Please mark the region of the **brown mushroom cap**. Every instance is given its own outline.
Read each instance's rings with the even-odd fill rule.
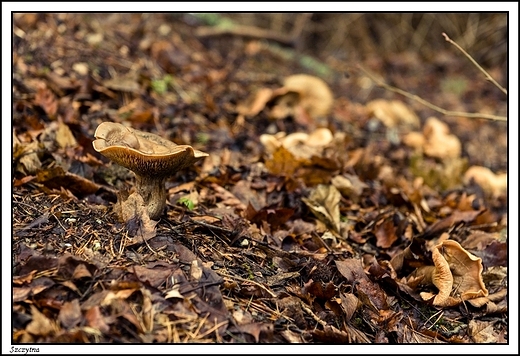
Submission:
[[[209,155],[188,145],[178,145],[161,137],[151,133],[144,132],[130,128],[118,123],[104,122],[99,125],[94,134],[96,138],[93,142],[94,149],[116,163],[131,170],[137,174],[143,176],[149,176],[164,177],[172,175],[177,171],[187,167],[193,164],[202,158]]]

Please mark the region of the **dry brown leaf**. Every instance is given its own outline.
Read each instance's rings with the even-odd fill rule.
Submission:
[[[312,191],[308,198],[302,198],[302,200],[309,208],[314,215],[330,229],[336,233],[340,233],[340,217],[339,204],[341,197],[341,195],[337,189],[332,185],[326,185],[320,184]]]
[[[345,313],[345,319],[349,322],[356,311],[360,303],[359,300],[354,294],[350,293],[346,294],[342,293],[340,293],[341,306],[343,310]]]
[[[72,147],[76,147],[78,144],[68,125],[60,121],[58,121],[58,126],[56,134],[56,141],[58,144],[60,148]]]
[[[107,323],[105,318],[101,312],[99,306],[94,306],[86,310],[85,315],[85,320],[87,321],[87,325],[106,334],[108,333],[110,328]]]
[[[78,264],[74,270],[72,277],[74,280],[86,277],[88,278],[92,278],[92,275],[85,265],[86,264],[81,263],[79,264]]]
[[[31,309],[32,319],[30,323],[26,327],[26,331],[34,335],[46,336],[47,335],[56,333],[58,329],[57,325],[50,319],[38,310],[36,306],[32,305],[30,307]]]
[[[133,272],[138,280],[144,283],[146,283],[155,288],[159,288],[159,286],[163,285],[170,277],[175,267],[169,264],[162,262],[155,263],[151,263],[145,266],[135,265],[127,269]]]
[[[231,193],[241,201],[244,205],[251,204],[256,211],[260,210],[266,206],[266,194],[261,190],[251,188],[251,182],[247,180],[239,180],[231,189]]]
[[[493,326],[495,323],[495,321],[488,322],[475,320],[470,320],[468,327],[468,333],[472,339],[476,343],[496,343],[498,335]]]
[[[83,318],[80,307],[79,299],[74,299],[69,302],[65,302],[61,308],[58,316],[58,320],[63,328],[69,329],[77,326],[81,322]]]
[[[256,343],[260,342],[260,334],[263,333],[271,333],[273,329],[273,325],[268,323],[263,323],[253,322],[251,323],[239,325],[237,327],[238,331],[241,332],[246,333],[253,336]]]
[[[273,157],[265,162],[266,167],[272,174],[286,176],[292,176],[298,168],[303,165],[304,161],[298,158],[294,157],[292,153],[283,146],[278,148],[273,154]]]
[[[36,105],[40,106],[51,119],[55,119],[58,108],[58,101],[56,97],[53,92],[49,89],[45,83],[40,82],[38,86],[34,102]]]
[[[73,173],[67,172],[60,166],[56,166],[48,169],[38,171],[36,176],[39,183],[43,183],[47,188],[60,190],[65,189],[69,190],[76,197],[83,197],[96,192],[102,187],[91,180],[85,178]]]
[[[215,183],[211,183],[211,187],[215,192],[216,197],[222,200],[222,204],[227,205],[225,206],[235,207],[240,210],[244,210],[246,209],[246,205],[240,201],[237,197],[227,190],[219,185]]]
[[[353,199],[355,201],[357,201],[361,195],[364,189],[368,188],[368,185],[361,181],[358,176],[354,175],[346,174],[341,175],[337,175],[332,178],[331,182],[341,193],[345,197]]]
[[[237,111],[241,114],[247,116],[255,116],[259,114],[265,107],[268,102],[273,99],[273,90],[268,88],[262,88],[256,92],[253,96],[249,98],[247,102],[243,104],[237,106]]]
[[[337,260],[335,262],[336,266],[341,275],[346,278],[349,283],[352,284],[362,279],[368,279],[368,278],[363,268],[361,260],[352,258],[343,261]]]
[[[40,152],[39,141],[33,141],[29,143],[22,143],[18,138],[13,130],[13,159],[18,161],[16,168],[16,171],[26,174],[34,174],[40,169],[42,165],[38,155],[39,150]]]
[[[489,295],[485,297],[480,297],[468,300],[468,303],[477,308],[479,308],[491,302],[494,303],[499,302],[504,299],[507,295],[507,290],[508,289],[504,288],[499,291],[495,293]]]
[[[439,220],[433,224],[428,227],[425,232],[425,237],[437,235],[451,228],[457,224],[463,222],[467,224],[473,222],[479,215],[483,213],[483,210],[473,211],[460,211],[456,210],[446,218]]]
[[[103,85],[109,89],[116,91],[134,93],[138,94],[140,91],[140,86],[136,79],[137,78],[129,77],[119,77],[103,81]]]
[[[375,235],[377,240],[376,245],[382,248],[390,248],[392,245],[398,238],[396,234],[397,228],[394,224],[393,218],[388,218],[381,222],[383,223],[378,224],[374,230]]]

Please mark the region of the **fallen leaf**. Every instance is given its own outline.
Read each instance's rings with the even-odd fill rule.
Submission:
[[[32,320],[26,327],[26,331],[34,335],[42,336],[46,336],[51,334],[55,334],[58,330],[58,328],[56,324],[42,313],[33,305],[30,306],[32,316]]]
[[[359,198],[365,189],[369,187],[369,186],[360,180],[358,176],[347,174],[342,175],[338,175],[333,177],[330,183],[335,186],[341,193],[345,197],[350,198],[356,202],[360,199]]]
[[[284,208],[273,208],[265,207],[257,211],[250,203],[244,212],[244,217],[253,223],[260,225],[264,222],[267,222],[270,227],[271,225],[271,230],[276,230],[283,224],[289,220],[294,213],[294,209]]]
[[[237,110],[240,114],[248,116],[255,116],[259,114],[265,107],[268,102],[272,99],[273,95],[273,90],[268,88],[262,88],[256,92],[253,96],[249,98],[247,102],[238,106],[237,105]]]
[[[16,171],[26,174],[34,174],[40,169],[42,165],[40,160],[38,154],[41,150],[39,142],[35,140],[29,143],[22,143],[13,131],[13,160],[17,161]]]
[[[382,223],[378,224],[374,230],[375,235],[377,240],[376,245],[382,248],[390,248],[392,245],[398,238],[396,234],[397,228],[394,224],[393,218],[386,218]]]
[[[336,260],[335,263],[338,270],[342,276],[346,278],[349,283],[352,284],[362,279],[368,279],[368,278],[363,268],[361,261],[358,259],[351,258],[346,260],[340,261],[342,260]]]
[[[252,323],[237,325],[236,327],[236,331],[233,330],[234,328],[230,331],[235,333],[237,332],[246,333],[253,336],[254,340],[256,343],[260,342],[260,336],[263,332],[269,334],[273,332],[273,324],[254,322]],[[266,338],[270,338],[267,335]]]
[[[424,233],[424,237],[427,238],[433,236],[438,235],[448,230],[456,225],[460,223],[465,223],[467,224],[473,222],[478,216],[484,212],[484,210],[466,211],[457,211],[452,212],[448,217],[438,221],[428,227]]]
[[[340,233],[340,217],[339,204],[341,197],[341,195],[337,189],[332,185],[318,185],[311,193],[308,198],[302,198],[302,201],[308,206],[312,213],[330,229],[337,233]]]
[[[58,166],[42,170],[39,170],[36,177],[38,182],[44,184],[47,188],[60,190],[63,188],[68,190],[77,197],[83,197],[97,192],[102,187],[91,180],[85,178],[73,173],[64,171],[62,167]]]
[[[38,86],[34,101],[35,105],[40,106],[44,111],[51,119],[55,119],[58,108],[58,101],[56,97],[53,92],[49,89],[45,83],[41,82]]]
[[[358,308],[358,305],[360,305],[360,301],[359,300],[354,294],[350,293],[344,294],[346,293],[340,293],[341,306],[343,310],[345,313],[345,320],[350,321],[352,317]]]
[[[270,172],[275,175],[280,175],[288,177],[292,176],[298,168],[302,166],[305,161],[295,157],[293,155],[289,150],[282,146],[275,150],[271,159],[266,160],[265,165]]]
[[[151,263],[145,266],[135,265],[128,269],[134,273],[138,280],[151,286],[155,288],[159,288],[160,286],[165,284],[175,268],[175,266],[165,263],[157,262],[159,263]]]
[[[138,94],[140,91],[140,87],[136,79],[132,77],[117,77],[112,79],[106,80],[102,84],[109,89],[116,91],[134,93]]]
[[[110,328],[107,323],[106,319],[102,314],[99,306],[94,306],[86,310],[85,314],[85,318],[87,325],[106,334],[109,332]]]
[[[80,307],[79,300],[74,298],[71,302],[65,302],[60,310],[58,316],[58,320],[63,328],[69,329],[77,326],[81,322],[83,318]]]
[[[58,122],[58,126],[56,134],[56,141],[58,144],[60,148],[72,147],[76,147],[78,144],[68,125],[67,125],[59,120]]]
[[[472,320],[468,324],[468,333],[472,339],[476,343],[497,343],[497,334],[493,326],[496,323],[493,321],[489,322]]]

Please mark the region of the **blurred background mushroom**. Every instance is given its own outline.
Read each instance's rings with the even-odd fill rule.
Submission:
[[[105,122],[99,125],[94,134],[96,140],[92,141],[95,150],[116,163],[134,172],[136,177],[136,188],[137,192],[132,194],[139,194],[142,198],[150,219],[157,220],[161,215],[166,204],[166,193],[165,182],[168,177],[173,176],[176,172],[193,164],[209,155],[188,145],[178,145],[157,135],[133,129],[117,123]],[[127,214],[120,215],[120,219],[126,220]]]

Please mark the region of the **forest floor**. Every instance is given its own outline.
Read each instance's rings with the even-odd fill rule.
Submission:
[[[414,343],[508,343],[508,285],[507,122],[441,114],[424,105],[378,85],[378,78],[447,110],[499,117],[507,115],[507,96],[489,81],[451,43],[427,63],[410,53],[369,58],[362,63],[344,65],[303,55],[281,41],[237,33],[217,34],[191,15],[23,14],[14,18],[13,53],[13,152],[12,339],[14,343]],[[156,223],[144,213],[124,222],[112,210],[122,193],[134,189],[134,174],[107,159],[93,148],[94,132],[101,122],[117,122],[205,152],[210,155],[166,180],[167,207]],[[506,83],[502,68],[485,68],[500,83]]]

